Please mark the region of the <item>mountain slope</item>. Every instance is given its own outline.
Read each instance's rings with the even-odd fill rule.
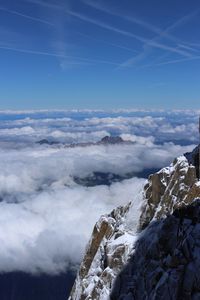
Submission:
[[[144,205],[140,219],[140,227],[144,228],[154,219],[159,219],[165,216],[184,204],[190,203],[192,199],[190,198],[191,189],[195,184],[197,180],[196,175],[196,171],[195,166],[189,164],[187,159],[184,155],[174,160],[175,161],[168,167],[164,168],[158,172],[154,174],[149,176],[148,182],[144,188]]]
[[[139,202],[143,203],[142,212],[140,213],[140,206],[132,202],[126,206],[115,209],[110,215],[102,216],[95,226],[91,239],[89,243],[73,288],[69,300],[90,300],[88,299],[103,300],[110,299],[110,293],[116,279],[120,282],[120,286],[125,286],[125,291],[128,285],[128,290],[134,290],[134,285],[132,281],[128,281],[129,276],[133,277],[129,270],[128,275],[122,271],[127,263],[130,263],[132,256],[137,258],[136,251],[142,253],[140,259],[144,259],[142,250],[148,256],[159,243],[155,242],[154,233],[158,235],[167,220],[176,218],[169,215],[174,213],[174,211],[192,203],[195,198],[200,197],[200,185],[197,179],[197,165],[193,164],[189,161],[188,156],[180,156],[169,166],[150,176],[143,192],[143,201],[138,194]],[[144,238],[143,246],[138,246],[137,238],[147,231],[152,237],[152,246],[148,246],[149,240]],[[130,299],[173,299],[154,296],[145,297],[138,295],[142,298],[133,298],[133,293]],[[124,297],[120,298],[121,292],[114,290],[113,299],[125,299]],[[160,256],[159,252],[156,249],[153,255]],[[155,280],[159,281],[159,275]],[[146,290],[147,295],[150,290]],[[161,267],[157,262],[159,268],[163,268]],[[138,269],[144,266],[140,265]],[[172,237],[174,233],[172,230]]]
[[[129,256],[132,250],[132,245],[136,237],[135,230],[131,230],[130,227],[136,228],[129,220],[130,213],[133,209],[135,214],[140,208],[137,206],[131,206],[130,202],[127,206],[119,207],[111,212],[111,214],[103,216],[100,219],[96,224],[93,231],[92,236],[88,244],[85,255],[79,270],[76,280],[69,299],[73,300],[77,299],[105,299],[109,298],[110,290],[114,280],[126,263]]]
[[[200,300],[200,198],[189,205],[175,210],[172,214],[161,220],[154,221],[144,230],[136,244],[134,253],[130,260],[116,280],[114,288],[111,294],[111,300],[126,299],[130,299],[139,300],[143,299],[168,300]]]

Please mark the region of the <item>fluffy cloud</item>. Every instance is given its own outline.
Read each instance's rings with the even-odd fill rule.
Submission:
[[[97,141],[105,135],[115,135],[128,134],[143,137],[153,136],[157,143],[162,143],[166,141],[183,142],[197,142],[198,136],[198,111],[173,111],[169,112],[163,111],[130,111],[125,111],[113,112],[91,111],[59,111],[55,112],[51,111],[27,112],[28,113],[19,112],[16,114],[10,112],[4,113],[0,112],[0,117],[2,120],[0,126],[0,140],[14,140],[18,142],[26,142],[31,143],[44,138],[48,138],[52,140],[68,143],[77,142]]]
[[[50,274],[58,273],[79,263],[83,254],[86,243],[91,233],[94,224],[101,214],[108,213],[115,207],[132,200],[137,209],[141,199],[142,187],[145,180],[136,177],[106,186],[83,187],[74,181],[74,177],[85,177],[90,175],[94,172],[105,172],[123,175],[129,173],[138,174],[147,169],[160,168],[168,164],[177,156],[193,148],[192,142],[195,140],[197,115],[193,112],[176,112],[169,114],[165,112],[114,112],[110,113],[85,111],[80,113],[74,112],[36,112],[0,113],[3,120],[0,125],[0,242],[1,246],[0,257],[0,272],[6,272],[19,270],[34,273],[45,272]],[[134,142],[133,144],[111,145],[95,145],[84,147],[67,148],[60,145],[49,146],[36,144],[35,141],[45,138],[66,142],[85,142],[97,141],[106,135],[118,134],[125,140]],[[183,146],[177,142],[177,135],[179,140],[188,140],[187,146]],[[169,142],[170,139],[176,143]],[[135,214],[134,219],[139,216]]]
[[[101,214],[108,212],[118,205],[125,204],[131,200],[135,201],[141,198],[141,192],[144,180],[136,178],[126,180],[120,183],[113,183],[110,187],[106,186],[84,187],[76,184],[73,180],[73,176],[86,176],[93,172],[111,172],[122,175],[128,172],[138,172],[146,168],[159,167],[168,162],[183,151],[189,150],[189,147],[183,147],[170,144],[159,146],[151,144],[118,145],[114,146],[94,146],[71,148],[52,148],[39,147],[5,151],[1,149],[0,156],[0,196],[2,200],[0,204],[0,242],[1,246],[0,259],[0,271],[9,271],[20,270],[28,272],[41,272],[54,273],[63,271],[70,264],[75,265],[79,263],[85,246],[94,224]]]
[[[15,199],[8,199],[0,203],[0,241],[1,245],[0,260],[0,271],[12,271],[19,270],[32,273],[45,272],[49,274],[54,274],[66,270],[70,265],[74,266],[80,262],[86,243],[91,233],[94,224],[101,214],[108,212],[117,205],[123,204],[132,199],[133,201],[136,194],[139,199],[139,190],[140,192],[144,180],[135,178],[121,183],[115,183],[110,187],[104,186],[100,186],[89,188],[77,186],[49,188],[40,192],[36,191],[26,194],[18,195],[18,202],[12,201]]]

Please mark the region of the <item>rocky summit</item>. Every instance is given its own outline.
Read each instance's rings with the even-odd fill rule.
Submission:
[[[102,216],[95,226],[69,299],[74,300],[115,300],[119,299],[130,300],[176,300],[195,300],[200,299],[200,182],[197,177],[199,173],[197,156],[199,147],[191,153],[176,158],[171,165],[150,176],[144,187],[142,195],[138,195],[140,206],[135,203],[129,203],[125,206],[117,208],[108,215]]]

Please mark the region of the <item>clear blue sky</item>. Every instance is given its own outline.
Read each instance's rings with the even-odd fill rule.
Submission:
[[[101,108],[105,109],[120,108],[197,108],[200,101],[200,1],[170,0],[165,1],[157,0],[106,0],[102,1],[94,0],[1,0],[0,5],[0,109],[61,108]]]

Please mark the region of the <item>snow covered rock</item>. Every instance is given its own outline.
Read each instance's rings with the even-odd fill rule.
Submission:
[[[152,222],[141,234],[135,246],[135,250],[133,255],[121,273],[117,277],[110,299],[113,300],[119,300],[126,299],[139,300],[143,299],[148,300],[200,300],[200,199],[197,199],[191,204],[175,210],[172,214],[163,219]]]
[[[187,156],[182,156],[174,160],[171,165],[150,176],[147,183],[144,188],[142,202],[142,194],[139,200],[143,204],[142,213],[134,201],[123,207],[116,208],[108,215],[102,216],[95,226],[69,299],[70,300],[108,300],[115,281],[116,280],[115,288],[112,294],[112,299],[131,299],[138,300],[143,299],[147,300],[190,299],[194,298],[177,298],[180,293],[179,288],[180,286],[179,281],[184,280],[181,286],[185,296],[189,290],[191,295],[191,286],[197,279],[196,278],[190,283],[186,283],[190,275],[185,276],[182,269],[188,268],[188,275],[191,271],[191,256],[186,257],[188,249],[185,240],[192,241],[197,237],[192,236],[189,230],[186,234],[187,226],[193,231],[194,214],[187,220],[187,211],[184,211],[185,215],[181,218],[177,212],[182,208],[193,203],[194,199],[200,197],[200,182],[198,182],[196,169]],[[197,238],[193,243],[194,247],[198,247],[200,243]],[[200,221],[200,205],[199,203],[192,207],[198,207]],[[179,241],[182,248],[179,250]],[[196,298],[199,292],[198,290],[195,295]],[[181,236],[181,230],[185,232]],[[194,228],[200,228],[200,225]],[[173,266],[177,267],[175,270]],[[183,224],[181,223],[184,218]]]
[[[193,185],[197,182],[195,166],[189,163],[185,156],[182,156],[174,160],[174,161],[170,166],[162,169],[158,172],[154,174],[149,176],[149,180],[144,189],[144,204],[142,212],[140,219],[140,228],[143,229],[154,219],[159,219],[166,216],[167,214],[171,213],[177,208],[181,206],[186,203],[190,203],[193,199],[188,195]]]
[[[109,296],[113,282],[126,263],[131,252],[134,241],[136,236],[134,231],[129,230],[128,225],[129,227],[128,217],[131,210],[132,210],[131,203],[126,206],[115,209],[108,215],[102,216],[95,226],[90,240],[88,244],[84,258],[81,265],[73,288],[69,300],[98,299],[109,299]]]

